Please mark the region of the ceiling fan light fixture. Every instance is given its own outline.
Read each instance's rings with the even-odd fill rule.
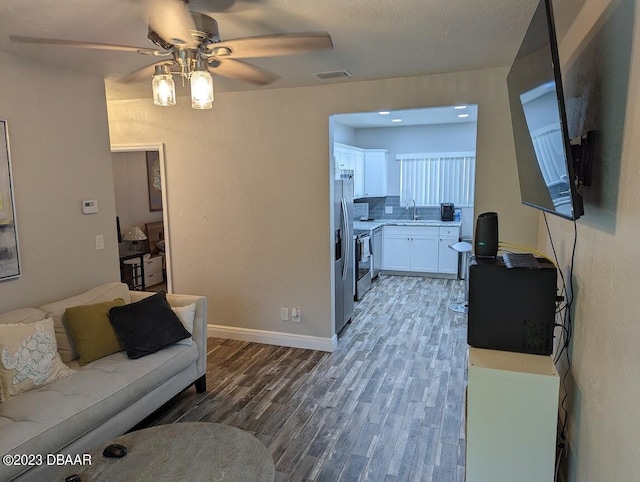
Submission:
[[[155,68],[155,72],[152,81],[153,100],[155,105],[162,106],[171,106],[176,104],[176,99],[175,86],[170,69],[168,65],[157,65]]]
[[[190,74],[190,86],[191,92],[192,108],[197,109],[211,109],[214,98],[213,85],[213,80],[211,75],[208,71],[206,62],[202,60],[197,60],[194,69]]]

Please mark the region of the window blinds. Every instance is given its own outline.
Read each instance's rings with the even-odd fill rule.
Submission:
[[[439,206],[441,202],[451,202],[460,207],[473,206],[474,194],[475,166],[475,152],[463,152],[461,153],[449,153],[439,154],[435,153],[421,154],[398,154],[395,159],[400,162],[400,205],[406,205],[411,198],[419,206]]]

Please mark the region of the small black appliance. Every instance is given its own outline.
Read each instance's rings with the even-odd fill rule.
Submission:
[[[489,349],[541,355],[548,355],[552,353],[554,324],[555,324],[557,270],[551,262],[537,257],[538,268],[507,267],[499,255],[496,259],[472,257],[469,267],[468,331],[468,344],[475,347]]]
[[[441,221],[453,221],[454,219],[454,204],[452,203],[441,203]]]

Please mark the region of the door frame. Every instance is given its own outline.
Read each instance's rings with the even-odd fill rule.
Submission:
[[[167,293],[173,293],[171,250],[172,243],[171,240],[171,234],[168,209],[168,201],[166,175],[166,166],[164,152],[164,143],[151,143],[149,144],[123,144],[111,145],[110,149],[112,153],[142,152],[149,151],[157,151],[159,155],[160,172],[162,196],[164,236],[167,241],[165,245],[165,259],[166,275]]]

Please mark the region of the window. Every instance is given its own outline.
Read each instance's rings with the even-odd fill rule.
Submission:
[[[412,198],[418,206],[439,206],[441,202],[451,202],[460,207],[473,207],[474,193],[475,165],[475,152],[462,152],[458,153],[400,154],[396,155],[396,160],[400,162],[400,205],[406,205]]]

